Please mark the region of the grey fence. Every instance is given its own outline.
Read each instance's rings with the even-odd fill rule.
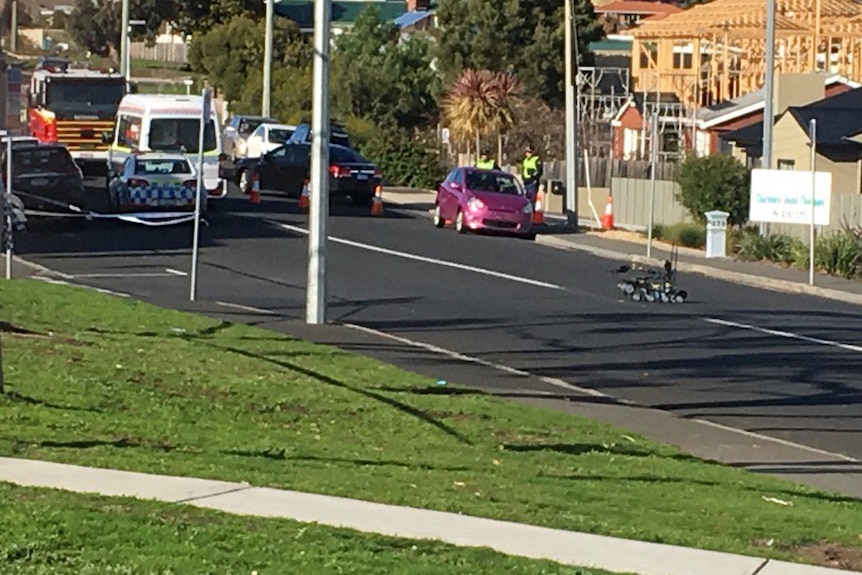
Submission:
[[[613,197],[614,217],[616,226],[644,229],[648,226],[650,205],[650,179],[615,178],[611,182],[610,191]],[[853,193],[833,192],[831,196],[831,206],[830,225],[821,227],[819,231],[826,234],[848,227],[862,227],[862,195]],[[655,196],[654,223],[664,225],[692,221],[687,211],[675,198],[678,187],[674,182],[656,181]],[[781,233],[806,241],[809,233],[808,225],[780,224],[768,224],[767,229],[769,233]],[[594,204],[602,199],[593,197]]]
[[[187,45],[180,43],[162,43],[149,46],[144,42],[132,42],[130,51],[132,58],[144,60],[179,63],[185,63],[187,60]]]

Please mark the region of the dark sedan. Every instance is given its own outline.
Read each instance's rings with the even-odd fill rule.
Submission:
[[[242,190],[247,193],[250,189],[253,173],[257,173],[261,190],[281,191],[292,197],[299,197],[304,184],[310,176],[311,143],[288,143],[266,154],[252,165],[247,166],[249,176],[240,179],[247,186]],[[356,152],[344,146],[330,144],[329,149],[330,198],[349,198],[355,205],[368,206],[372,203],[376,188],[382,184],[382,173],[380,168]]]
[[[13,190],[20,198],[28,210],[52,213],[70,213],[74,211],[70,206],[81,207],[85,199],[85,191],[82,172],[71,156],[65,146],[51,144],[13,145],[12,159],[13,163]]]

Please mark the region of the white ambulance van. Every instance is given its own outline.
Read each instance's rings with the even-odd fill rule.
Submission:
[[[159,151],[179,152],[189,155],[189,160],[196,164],[198,152],[201,110],[203,103],[203,96],[191,96],[131,94],[125,96],[119,105],[113,133],[109,135],[108,168],[108,179],[121,172],[126,158],[132,153]],[[221,132],[214,102],[209,120],[204,132],[204,185],[210,198],[224,197],[227,192],[227,181],[223,178],[220,163],[223,156]]]

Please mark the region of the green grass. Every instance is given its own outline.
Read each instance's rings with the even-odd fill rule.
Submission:
[[[862,501],[828,494],[777,479],[703,461],[608,425],[454,388],[373,360],[254,328],[163,309],[79,289],[22,280],[0,282],[0,318],[43,335],[4,333],[3,351],[8,391],[0,400],[0,455],[23,457],[150,472],[221,479],[456,512],[651,541],[784,558],[800,558],[799,547],[824,541],[854,549],[862,548]],[[792,502],[790,507],[765,500],[771,497]]]
[[[152,503],[120,498],[105,498],[41,489],[14,487],[0,482],[0,522],[5,530],[0,545],[0,559],[3,575],[97,575],[240,574],[244,575],[348,573],[352,575],[404,575],[445,573],[547,575],[600,575],[605,572],[568,567],[548,562],[511,557],[485,549],[459,548],[441,543],[390,538],[284,520],[241,517],[184,506]]]

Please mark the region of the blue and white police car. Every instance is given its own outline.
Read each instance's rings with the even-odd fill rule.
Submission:
[[[149,152],[132,154],[126,158],[121,171],[113,176],[108,185],[108,193],[112,208],[119,212],[150,211],[194,211],[197,188],[197,173],[195,168],[183,153]],[[202,195],[201,213],[206,212],[207,196],[205,189]]]

